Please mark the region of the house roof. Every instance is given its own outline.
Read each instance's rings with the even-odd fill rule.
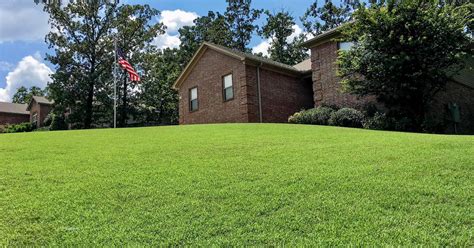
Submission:
[[[20,104],[5,102],[0,102],[0,112],[2,113],[6,113],[21,114],[28,115],[30,114],[29,111],[25,110],[27,109],[27,104]]]
[[[31,111],[31,106],[33,102],[34,101],[38,103],[38,104],[47,105],[51,105],[55,102],[49,100],[46,98],[42,96],[33,96],[30,101],[27,107],[28,112],[30,109]]]
[[[262,65],[269,69],[279,72],[281,72],[299,76],[308,73],[308,70],[301,70],[293,66],[285,64],[269,59],[236,50],[219,45],[207,42],[204,42],[199,48],[173,85],[173,88],[177,89],[181,84],[185,80],[196,63],[202,55],[207,49],[210,49],[235,58],[238,59],[247,64]]]
[[[310,71],[311,69],[311,59],[309,58],[293,66],[295,68],[301,71]]]
[[[302,43],[302,46],[308,48],[310,48],[319,45],[328,41],[340,35],[340,31],[342,26],[338,26],[338,27],[331,29],[320,34]]]

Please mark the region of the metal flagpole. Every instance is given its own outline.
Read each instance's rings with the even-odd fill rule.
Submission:
[[[116,128],[116,123],[117,113],[116,109],[117,105],[117,80],[116,76],[117,72],[117,43],[116,34],[114,37],[114,59],[114,81],[114,120],[113,127]]]

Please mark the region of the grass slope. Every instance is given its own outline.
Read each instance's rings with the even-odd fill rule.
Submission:
[[[229,124],[147,128],[46,132],[0,135],[0,245],[103,245],[107,244],[230,245],[290,245],[307,244],[330,245],[352,244],[369,245],[411,245],[415,244],[473,246],[474,200],[474,137],[415,134],[316,126],[265,124]]]

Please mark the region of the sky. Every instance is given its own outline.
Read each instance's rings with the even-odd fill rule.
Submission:
[[[0,101],[11,101],[12,96],[20,86],[30,87],[37,86],[44,88],[51,79],[49,75],[56,69],[44,59],[46,53],[51,52],[44,40],[45,35],[49,32],[48,17],[40,5],[36,5],[33,0],[0,0]],[[223,0],[140,0],[136,1],[128,0],[122,0],[121,3],[138,4],[148,4],[162,12],[156,19],[163,22],[168,28],[165,34],[156,38],[154,42],[159,47],[179,47],[178,29],[183,26],[193,24],[193,20],[199,16],[206,15],[208,11],[215,11],[224,12],[227,3]],[[314,0],[253,0],[252,4],[253,8],[261,8],[276,12],[282,10],[289,11],[295,18],[297,22],[295,26],[295,35],[303,31],[299,19]],[[250,44],[254,52],[261,52],[265,53],[268,46],[268,40],[263,40],[255,35]]]

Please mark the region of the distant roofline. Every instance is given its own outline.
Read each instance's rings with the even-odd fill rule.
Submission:
[[[29,115],[30,113],[30,112],[26,110],[27,105],[26,104],[22,104],[6,102],[0,102],[0,113],[4,113],[22,115]]]

